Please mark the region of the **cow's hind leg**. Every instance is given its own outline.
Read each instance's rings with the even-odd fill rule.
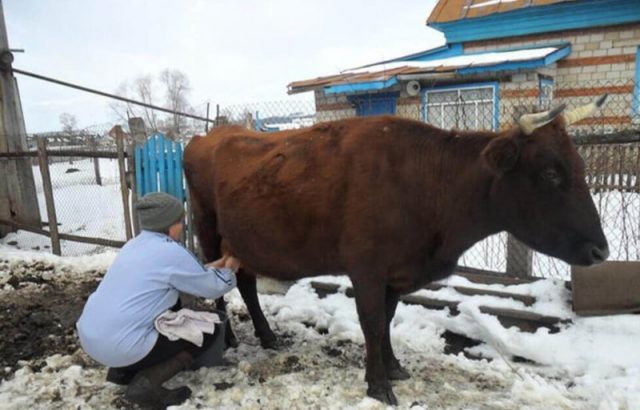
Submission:
[[[403,368],[393,352],[390,337],[390,324],[394,316],[399,299],[398,293],[389,288],[387,288],[385,300],[386,302],[386,323],[385,334],[383,340],[382,350],[383,358],[389,380],[404,380],[410,378],[410,374]]]
[[[250,314],[255,330],[255,335],[259,338],[263,348],[276,348],[276,343],[277,339],[275,335],[272,331],[264,315],[259,302],[256,285],[256,277],[247,273],[241,269],[237,275],[238,288]]]
[[[363,283],[353,280],[353,285],[357,309],[366,344],[366,374],[365,378],[368,384],[367,395],[390,405],[397,405],[397,401],[388,378],[387,372],[383,358],[383,341],[385,336],[386,318],[385,296],[386,286],[373,280]]]
[[[221,243],[222,239],[217,230],[217,220],[215,212],[211,211],[206,211],[196,196],[192,194],[192,205],[198,241],[203,254],[202,256],[207,263],[218,259],[222,256],[221,251]],[[237,339],[232,329],[230,320],[228,320],[225,329],[225,342],[227,347],[237,347],[238,343]],[[226,303],[223,297],[216,299],[216,308],[226,313]]]

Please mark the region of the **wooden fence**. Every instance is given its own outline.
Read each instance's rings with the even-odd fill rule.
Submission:
[[[135,192],[135,177],[127,171],[126,160],[130,160],[128,169],[133,170],[131,159],[132,155],[125,151],[124,134],[120,126],[115,126],[113,132],[116,142],[116,151],[68,149],[49,149],[47,139],[42,137],[37,138],[37,150],[17,152],[0,153],[0,158],[37,158],[40,171],[42,177],[43,189],[48,220],[48,231],[41,226],[32,226],[16,221],[4,219],[0,219],[0,224],[46,236],[51,239],[53,253],[61,256],[61,248],[60,241],[63,240],[114,247],[122,247],[126,241],[121,241],[102,238],[83,236],[59,232],[50,171],[50,158],[61,157],[92,158],[96,161],[101,158],[112,159],[117,159],[118,163],[121,198],[123,203],[126,238],[128,241],[132,236],[132,225],[129,201],[129,185],[132,185]],[[100,184],[99,166],[94,161],[94,166],[96,170],[96,182]]]
[[[579,145],[578,149],[585,161],[585,170],[587,178],[587,182],[592,191],[597,192],[610,191],[633,192],[637,193],[640,192],[640,142],[632,142],[634,143],[614,144],[587,144]]]

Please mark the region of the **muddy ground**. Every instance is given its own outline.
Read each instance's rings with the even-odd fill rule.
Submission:
[[[64,280],[64,273],[56,272],[53,265],[41,262],[28,263],[9,266],[8,261],[0,261],[0,272],[6,273],[10,270],[11,276],[3,281],[0,302],[0,353],[0,378],[6,379],[25,361],[35,361],[31,366],[35,371],[44,365],[43,359],[54,354],[73,354],[78,348],[77,338],[74,327],[87,297],[97,287],[99,272],[93,271],[86,272],[85,280],[75,277]]]

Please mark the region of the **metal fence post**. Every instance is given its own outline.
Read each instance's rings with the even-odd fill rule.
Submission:
[[[39,166],[41,174],[48,218],[49,229],[52,245],[52,250],[55,255],[61,255],[61,248],[54,200],[50,174],[47,151],[47,139],[40,137],[37,140]]]

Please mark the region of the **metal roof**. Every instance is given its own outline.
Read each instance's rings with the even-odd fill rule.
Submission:
[[[376,89],[384,88],[395,84],[399,76],[433,73],[468,74],[487,71],[516,70],[522,68],[533,68],[537,66],[548,65],[568,55],[570,51],[570,44],[556,44],[511,50],[495,51],[461,55],[424,61],[399,61],[379,64],[345,71],[340,74],[293,82],[288,85],[289,93],[299,93],[322,87],[329,93],[336,92],[347,92],[356,85],[369,84]]]
[[[498,13],[502,13],[524,8],[531,7],[543,6],[551,4],[577,0],[439,0],[428,19],[426,24],[433,23],[441,23],[486,16]]]

